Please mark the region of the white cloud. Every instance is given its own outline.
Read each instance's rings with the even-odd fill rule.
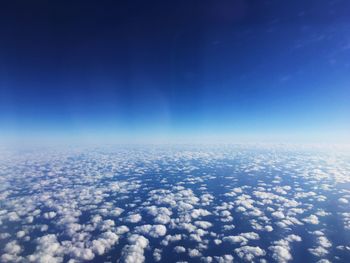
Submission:
[[[248,243],[248,239],[241,236],[227,236],[223,238],[223,241],[232,243],[233,244],[241,243],[239,244],[244,245]]]
[[[223,241],[233,243],[231,244],[235,244],[240,243],[240,245],[245,245],[247,244],[249,240],[257,240],[260,238],[258,234],[253,232],[245,232],[247,233],[242,233],[238,235],[234,236],[227,236],[223,238]]]
[[[7,214],[8,220],[12,222],[20,221],[20,218],[16,212],[11,212]]]
[[[47,219],[51,219],[55,217],[56,216],[56,212],[52,211],[44,213],[44,218]]]
[[[155,250],[154,248],[153,257],[156,262],[157,262],[161,260],[162,256],[161,257],[162,251],[162,250],[157,248]]]
[[[149,243],[148,239],[140,235],[139,235],[133,234],[135,235],[132,235],[128,238],[129,244],[124,247],[122,251],[121,262],[130,263],[141,263],[145,261],[144,251],[148,245]]]
[[[286,241],[291,242],[301,242],[302,240],[302,238],[300,236],[293,234],[289,235],[285,238]]]
[[[6,239],[10,237],[12,236],[8,233],[0,233],[0,239]]]
[[[303,219],[302,220],[303,222],[316,225],[319,224],[319,221],[317,216],[315,215],[310,215],[310,216]]]
[[[273,254],[272,255],[273,259],[280,263],[284,263],[289,261],[293,259],[293,258],[290,252],[291,248],[290,247],[290,243],[293,242],[301,242],[302,240],[300,236],[294,234],[290,234],[292,235],[288,235],[285,239],[277,240],[279,241],[274,241],[272,246],[269,247],[269,250],[271,250]]]
[[[192,218],[196,218],[203,217],[207,216],[211,214],[208,210],[203,209],[199,208],[201,209],[193,209],[191,213]]]
[[[322,236],[318,237],[318,245],[319,243],[322,247],[327,248],[328,248],[332,246],[332,244],[325,236]]]
[[[165,235],[167,231],[166,227],[163,225],[141,225],[143,226],[138,226],[135,228],[135,232],[138,233],[150,236],[154,238],[157,238]]]
[[[92,250],[88,248],[84,248],[76,246],[73,246],[69,248],[70,255],[75,258],[79,260],[86,261],[92,260],[94,257],[95,256]]]
[[[154,218],[154,222],[156,223],[163,224],[167,224],[169,223],[171,219],[168,215],[164,214],[160,214],[158,215]]]
[[[8,262],[15,263],[19,262],[23,262],[23,257],[11,254],[5,253],[3,254],[2,254],[0,258],[1,262],[7,263]]]
[[[22,249],[21,247],[16,240],[10,242],[5,245],[4,252],[5,252],[12,255],[16,255],[20,253],[21,253]]]
[[[164,239],[161,241],[161,245],[166,246],[168,246],[170,242],[171,243],[176,242],[176,241],[180,241],[182,238],[181,234],[178,234],[174,235],[166,235]]]
[[[37,245],[36,250],[34,254],[28,256],[28,260],[31,262],[46,263],[51,263],[62,262],[63,260],[64,252],[65,252],[64,248],[58,241],[56,235],[52,234],[51,234],[43,236],[37,239]]]
[[[291,255],[288,247],[286,247],[279,245],[275,245],[277,246],[270,246],[269,248],[273,253],[272,258],[273,256],[273,259],[280,263],[284,263],[289,261],[292,259],[292,255]]]
[[[213,242],[217,245],[219,245],[223,242],[219,239],[214,239],[214,241]]]
[[[328,250],[321,246],[317,246],[319,247],[313,248],[308,249],[310,253],[317,257],[322,257],[328,254]]]
[[[16,234],[16,237],[19,238],[23,238],[26,234],[26,232],[22,230],[20,232],[19,230]]]
[[[214,256],[214,257],[216,261],[216,262],[221,263],[233,263],[234,261],[234,257],[232,255],[226,254],[228,255],[218,256]]]
[[[206,256],[208,257],[201,257],[201,262],[205,263],[209,263],[213,262],[213,258],[210,256]]]
[[[92,241],[92,245],[91,248],[93,252],[99,255],[102,255],[109,250],[118,242],[119,238],[119,237],[117,234],[110,231],[108,231],[101,234],[100,238],[97,239]]]
[[[127,222],[133,223],[137,223],[141,221],[142,219],[141,215],[139,214],[132,214],[128,216],[125,220]]]
[[[259,235],[257,233],[251,232],[247,232],[245,233],[241,233],[240,236],[242,236],[248,239],[252,240],[256,240],[260,239]]]
[[[328,229],[327,222],[339,216],[343,222],[345,231],[350,230],[350,213],[343,211],[350,199],[350,192],[332,182],[349,182],[348,169],[335,159],[327,159],[326,155],[298,153],[291,151],[286,154],[277,151],[270,154],[257,154],[250,150],[237,151],[220,148],[216,149],[167,150],[137,151],[137,158],[133,158],[133,151],[113,152],[107,154],[95,151],[75,153],[59,152],[52,155],[42,153],[31,160],[37,164],[22,166],[24,158],[16,167],[26,169],[22,174],[10,169],[8,162],[4,162],[0,153],[0,166],[21,184],[9,184],[6,173],[1,179],[1,185],[5,190],[0,193],[4,206],[0,211],[0,224],[6,227],[11,221],[11,235],[5,232],[0,234],[2,244],[12,244],[3,248],[0,262],[62,262],[67,259],[76,262],[86,261],[120,248],[117,241],[129,238],[129,244],[122,249],[122,261],[139,262],[146,260],[144,252],[148,249],[148,237],[163,239],[152,240],[152,246],[147,253],[147,260],[160,260],[162,252],[159,245],[171,253],[177,253],[173,246],[194,257],[188,261],[199,260],[206,262],[233,262],[232,255],[220,255],[223,241],[232,243],[231,251],[238,260],[254,260],[262,263],[267,261],[260,257],[264,248],[259,245],[271,240],[266,260],[284,262],[292,260],[292,242],[308,242],[310,233],[316,242],[307,247],[320,263],[325,255],[333,258],[332,243],[322,231],[333,236],[332,229]],[[221,176],[213,169],[219,165],[228,168],[232,173],[222,176],[225,180],[216,193],[210,193],[212,180]],[[350,251],[347,244],[337,241],[339,261],[344,261],[344,253]],[[303,237],[288,234],[304,226],[308,228]],[[328,207],[335,198],[339,210],[334,212]],[[33,191],[31,196],[22,192],[22,184]],[[245,224],[231,224],[237,211],[237,222],[243,220]],[[244,174],[245,178],[253,180],[257,185],[244,180],[237,174]],[[315,227],[306,224],[320,225],[321,229],[313,232]],[[250,228],[254,232],[235,234]],[[281,233],[286,235],[282,240],[275,240]],[[27,245],[34,248],[28,255]],[[287,182],[291,182],[289,186],[282,186]],[[262,242],[254,242],[261,237]],[[120,224],[135,223],[127,226]],[[261,170],[265,173],[254,173]],[[47,235],[47,231],[54,234]],[[210,168],[210,173],[205,168]]]
[[[120,226],[117,227],[115,232],[117,233],[115,234],[121,235],[130,231],[128,227],[124,225]]]
[[[269,225],[268,225],[264,227],[264,230],[268,232],[272,232],[273,231],[273,227]]]
[[[259,257],[267,255],[266,254],[266,252],[264,250],[257,246],[244,246],[234,250],[237,255],[242,259],[248,262],[252,262],[253,261],[255,257]]]
[[[338,201],[340,204],[348,204],[349,203],[347,199],[343,198],[339,198]]]
[[[286,217],[284,216],[283,212],[279,211],[274,212],[272,213],[272,217],[276,218],[277,219],[282,219]]]
[[[119,217],[124,211],[124,209],[116,207],[110,212],[110,215],[117,217]]]
[[[208,229],[208,228],[212,227],[212,223],[211,223],[207,221],[195,221],[194,224],[199,227],[204,229]]]
[[[200,254],[199,250],[195,249],[188,249],[188,253],[189,257],[193,258],[195,257],[199,257],[201,256],[201,252]]]
[[[225,232],[226,231],[230,231],[234,229],[235,229],[235,225],[231,224],[230,225],[226,225],[222,226],[222,230]]]
[[[175,252],[178,253],[185,253],[186,252],[186,248],[182,246],[175,246],[174,249]]]

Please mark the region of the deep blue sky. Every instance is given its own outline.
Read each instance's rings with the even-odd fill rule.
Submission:
[[[82,136],[130,136],[134,138],[145,136],[164,137],[205,137],[260,138],[309,139],[346,138],[350,130],[350,1],[342,1],[252,1],[204,1],[83,1],[0,1],[0,128],[2,136],[11,135],[23,137],[29,135]]]

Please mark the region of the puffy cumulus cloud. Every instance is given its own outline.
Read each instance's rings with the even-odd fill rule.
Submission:
[[[204,194],[200,196],[201,203],[203,206],[208,205],[210,205],[214,199],[214,196],[208,193]]]
[[[296,193],[295,196],[296,199],[304,199],[310,197],[314,197],[318,195],[314,192],[310,191],[308,192],[304,192]]]
[[[176,228],[183,230],[185,230],[189,232],[189,233],[194,232],[197,228],[196,226],[191,223],[178,223],[176,226]]]
[[[256,240],[260,239],[259,234],[252,232],[248,232],[244,233],[241,233],[240,236],[242,236],[248,239],[252,240]]]
[[[186,248],[182,246],[175,246],[174,249],[175,252],[178,253],[185,253],[186,252]]]
[[[226,225],[222,226],[222,230],[225,232],[226,231],[230,231],[234,229],[235,229],[235,225],[231,225],[233,224],[229,225]]]
[[[273,254],[272,253],[272,258],[278,262],[280,263],[284,263],[289,261],[293,259],[293,258],[290,251],[291,250],[290,245],[291,242],[301,242],[302,240],[300,236],[294,234],[290,234],[292,235],[288,235],[285,239],[277,240],[279,241],[274,241],[272,246],[269,247],[269,250],[271,250]]]
[[[138,226],[135,228],[135,232],[138,233],[150,236],[150,237],[157,238],[166,235],[167,230],[165,226],[163,225],[141,225],[143,226]]]
[[[239,244],[243,245],[248,243],[248,239],[245,238],[241,236],[227,236],[223,238],[223,241],[232,243],[233,244],[241,243]]]
[[[295,216],[299,214],[303,214],[305,211],[304,209],[300,208],[292,208],[290,209],[289,209],[287,214],[289,215],[287,216]]]
[[[19,238],[23,238],[26,234],[26,232],[22,230],[20,232],[19,230],[16,234],[16,237]]]
[[[223,238],[223,241],[233,243],[231,244],[235,244],[239,243],[241,245],[245,245],[247,244],[249,240],[257,240],[260,238],[258,234],[253,232],[247,232],[245,233],[241,233],[240,235],[232,236],[227,236]]]
[[[19,215],[15,212],[11,212],[7,214],[7,219],[11,222],[15,222],[20,221],[20,219]]]
[[[56,216],[56,212],[52,211],[44,213],[44,218],[47,219],[52,219]]]
[[[177,234],[175,235],[166,235],[164,239],[161,241],[161,245],[166,246],[168,246],[170,242],[171,243],[176,242],[182,240],[182,236],[181,234]]]
[[[153,253],[153,257],[156,262],[160,261],[162,257],[162,250],[157,248],[155,249],[154,249]]]
[[[117,207],[116,207],[112,209],[109,214],[113,216],[118,217],[124,212],[124,209]]]
[[[117,234],[110,231],[108,231],[101,234],[100,238],[97,239],[92,241],[92,245],[91,248],[93,252],[99,255],[103,255],[104,254],[108,251],[118,242],[119,238],[119,237]]]
[[[168,224],[171,220],[170,216],[169,216],[165,214],[161,214],[157,215],[154,219],[154,222],[160,224]]]
[[[148,214],[153,216],[164,215],[170,216],[172,215],[172,211],[166,207],[159,207],[152,205],[153,206],[145,207],[144,209]]]
[[[115,222],[113,220],[109,219],[107,220],[105,220],[101,222],[99,228],[103,231],[109,230],[113,228],[115,226]],[[79,228],[80,230],[80,225]]]
[[[263,152],[245,148],[235,149],[228,147],[190,148],[186,149],[169,147],[168,149],[144,149],[135,151],[130,149],[88,151],[79,149],[75,152],[34,153],[28,159],[18,155],[5,161],[5,155],[0,154],[1,180],[0,198],[2,205],[0,212],[0,238],[3,245],[0,262],[79,262],[98,259],[116,251],[122,251],[121,262],[141,262],[145,260],[162,260],[162,247],[166,253],[188,253],[180,256],[192,261],[215,262],[233,262],[233,255],[221,255],[227,246],[231,247],[231,252],[238,261],[251,260],[263,263],[273,261],[285,262],[291,260],[293,252],[291,242],[306,242],[312,237],[315,243],[305,245],[316,261],[326,256],[330,258],[339,257],[339,261],[346,261],[345,256],[350,250],[346,244],[335,238],[327,223],[335,218],[341,218],[346,232],[350,229],[350,213],[345,210],[350,199],[350,192],[337,182],[350,183],[348,161],[337,152],[337,158],[330,158],[327,154],[309,153],[297,150],[279,151],[273,147],[264,148]],[[220,177],[219,188],[212,193],[210,185]],[[313,231],[321,221],[329,236],[324,236],[323,229]],[[144,253],[149,244],[147,238],[154,238],[149,252]],[[302,238],[296,235],[287,235],[296,231],[303,234]],[[221,168],[228,169],[229,173],[221,174]],[[261,246],[267,242],[271,242],[268,248]],[[332,243],[337,244],[336,253],[332,247]],[[126,237],[129,243],[122,248]],[[329,209],[335,199],[336,206]],[[310,232],[298,230],[306,227]],[[260,249],[267,252],[263,257]],[[29,245],[33,250],[23,249]],[[282,231],[285,237],[280,239]],[[231,246],[221,242],[230,242]]]
[[[262,229],[268,232],[272,232],[273,231],[273,227],[269,225],[266,226]]]
[[[234,202],[237,207],[241,206],[245,208],[246,209],[254,209],[254,205],[255,201],[250,197],[252,196],[245,194],[241,194],[243,195],[238,196]]]
[[[137,223],[141,221],[142,220],[142,216],[139,214],[132,214],[128,216],[125,219],[126,222],[133,223]]]
[[[336,249],[343,251],[345,251],[350,252],[350,246],[349,246],[339,245],[341,246],[337,246]]]
[[[328,239],[328,238],[324,236],[323,232],[319,231],[314,231],[313,234],[317,235],[316,241],[318,245],[317,247],[311,248],[307,250],[313,255],[317,257],[322,257],[326,256],[329,252],[328,250],[331,246],[332,248],[332,244]]]
[[[272,213],[272,217],[276,218],[277,219],[284,219],[285,218],[285,214],[284,216],[283,212],[279,211],[274,212]]]
[[[261,257],[266,255],[266,253],[264,250],[257,246],[244,246],[234,250],[238,257],[244,260],[244,261],[251,262],[253,261],[255,257]]]
[[[230,217],[231,215],[230,211],[226,210],[224,210],[220,212],[220,216],[223,217]]]
[[[8,233],[0,233],[0,240],[6,239],[12,236]]]
[[[232,255],[226,254],[228,255],[218,256],[214,256],[214,259],[217,261],[215,262],[222,263],[233,263],[234,261],[234,257]]]
[[[69,223],[65,225],[66,234],[70,236],[73,236],[78,232],[82,230],[82,225],[81,225],[77,223]]]
[[[350,212],[343,212],[345,213],[341,213],[342,219],[343,217],[343,222],[345,230],[350,230]]]
[[[327,255],[328,254],[328,250],[325,248],[321,246],[317,246],[319,247],[313,248],[308,249],[310,253],[317,257],[322,257]]]
[[[202,242],[202,237],[208,234],[209,232],[205,230],[201,229],[197,229],[192,233],[190,234],[189,239],[197,242],[200,243]]]
[[[326,210],[320,209],[319,208],[315,214],[318,216],[322,217],[330,215],[330,213],[325,211]]]
[[[218,239],[214,239],[213,241],[215,245],[220,245],[222,242],[222,240]]]
[[[199,250],[195,249],[188,249],[188,253],[189,257],[193,258],[198,257],[200,257],[202,255]]]
[[[328,248],[332,246],[332,243],[324,236],[320,236],[317,241],[319,245],[320,244],[322,247]]]
[[[93,240],[92,243],[92,251],[99,255],[103,255],[105,253],[106,249],[106,248],[108,244],[104,239],[96,239],[98,240]]]
[[[287,229],[291,230],[291,227],[295,225],[303,225],[303,223],[296,218],[294,217],[288,217],[284,219],[281,219],[283,220],[277,222],[276,225],[280,227],[281,228]]]
[[[115,234],[121,235],[129,232],[130,230],[127,226],[123,225],[122,226],[118,226],[115,231],[117,233]]]
[[[211,256],[207,256],[205,257],[201,257],[201,262],[205,263],[209,263],[213,262],[213,257]]]
[[[204,217],[210,215],[211,213],[207,210],[200,208],[198,209],[193,209],[191,213],[192,218],[197,219],[195,218]]]
[[[7,253],[3,253],[5,254],[1,255],[0,260],[1,258],[1,262],[7,263],[8,262],[14,263],[15,262],[23,262],[23,257]]]
[[[194,224],[199,227],[205,229],[207,229],[213,226],[212,223],[211,223],[207,221],[195,221]]]
[[[272,254],[273,259],[280,263],[284,263],[290,261],[292,258],[292,256],[290,252],[289,247],[287,247],[279,245],[274,245],[276,246],[271,246],[268,248],[272,251],[273,255]]]
[[[83,261],[88,261],[92,260],[95,256],[91,249],[89,248],[85,248],[78,246],[71,246],[73,247],[69,247],[69,251],[71,256],[76,259]]]
[[[18,262],[22,261],[23,258],[20,256],[19,255],[22,251],[23,250],[16,240],[15,240],[6,244],[3,251],[4,251],[4,255],[3,253],[0,258],[1,260],[1,262]]]
[[[246,208],[242,206],[238,206],[235,210],[237,211],[235,212],[244,212],[248,210]]]
[[[302,221],[306,223],[315,225],[319,224],[319,220],[317,216],[315,215],[309,215],[311,216],[302,219]]]
[[[301,242],[302,240],[302,238],[300,236],[293,234],[289,235],[285,238],[286,241],[291,242]]]
[[[148,239],[140,235],[134,234],[128,238],[129,245],[127,245],[123,248],[120,262],[131,263],[141,263],[145,261],[144,251],[149,244],[149,243]]]
[[[28,256],[28,260],[31,262],[46,263],[55,263],[62,262],[65,251],[64,247],[58,242],[56,235],[52,234],[51,234],[43,236],[37,239],[37,245],[36,250],[34,254]]]
[[[339,198],[338,201],[340,204],[347,204],[350,202],[345,198]]]

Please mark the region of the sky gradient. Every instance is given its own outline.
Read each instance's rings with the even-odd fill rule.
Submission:
[[[239,140],[314,141],[349,141],[350,123],[350,3],[346,1],[242,1],[34,1],[3,1],[0,5],[0,136],[17,138],[34,137],[100,138],[108,140],[113,138],[146,139],[210,138]]]

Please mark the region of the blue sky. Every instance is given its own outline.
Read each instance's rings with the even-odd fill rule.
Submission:
[[[16,1],[9,3],[1,3],[0,32],[2,39],[0,46],[0,126],[2,137],[26,137],[37,136],[83,138],[121,138],[138,139],[162,138],[166,139],[188,138],[213,138],[238,140],[330,141],[347,140],[350,129],[349,125],[350,107],[350,4],[345,1],[252,1],[155,1],[131,1],[127,3],[83,1],[60,1],[55,3]]]

